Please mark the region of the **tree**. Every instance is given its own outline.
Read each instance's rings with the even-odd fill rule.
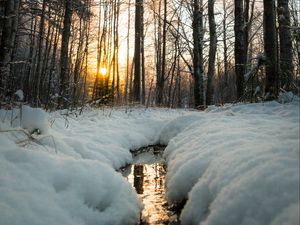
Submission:
[[[4,16],[1,20],[0,24],[2,29],[0,45],[0,99],[4,98],[6,94],[7,96],[9,90],[7,90],[8,86],[7,84],[11,71],[11,64],[10,66],[12,55],[12,51],[13,51],[16,34],[16,30],[18,25],[18,18],[19,0],[8,0],[1,3],[1,7],[0,11],[4,9]]]
[[[244,21],[244,15],[243,0],[235,0],[235,8],[234,12],[235,18],[234,30],[235,36],[235,48],[234,52],[235,56],[235,69],[236,79],[237,97],[238,101],[243,95],[244,89],[244,84],[245,64],[246,58],[245,54],[244,27],[245,26]]]
[[[64,15],[63,28],[61,44],[61,59],[60,78],[59,103],[59,107],[66,107],[67,102],[66,101],[66,94],[68,90],[69,74],[69,42],[71,34],[71,24],[72,20],[73,8],[72,6],[73,0],[65,0],[65,11]]]
[[[42,69],[42,59],[43,41],[44,37],[45,19],[46,1],[47,0],[43,0],[42,5],[42,9],[40,19],[39,36],[38,40],[37,59],[37,64],[35,72],[34,83],[34,90],[33,99],[34,103],[36,106],[39,105],[40,86],[41,77]]]
[[[275,1],[273,0],[265,0],[263,1],[264,11],[264,15],[263,13],[264,21],[264,48],[266,60],[266,81],[265,88],[266,96],[268,99],[272,99],[276,97],[278,91],[278,87],[277,60],[277,56],[276,33],[276,29],[275,6]]]
[[[279,29],[280,51],[280,79],[281,83],[280,86],[287,90],[290,90],[292,85],[293,71],[293,50],[291,34],[290,23],[290,17],[289,0],[278,0],[278,17]]]
[[[194,89],[194,100],[195,108],[203,108],[204,106],[204,97],[203,76],[204,71],[203,68],[203,7],[202,0],[194,0],[193,3],[193,25],[192,23],[193,31],[193,67]]]
[[[161,73],[158,73],[160,76],[157,77],[157,98],[156,102],[159,106],[160,105],[163,103],[163,95],[165,78],[166,68],[166,48],[167,26],[167,0],[163,0],[164,4],[163,24],[162,42],[162,46],[161,65]]]
[[[209,48],[209,58],[208,75],[207,84],[206,101],[206,105],[211,105],[213,102],[213,91],[214,91],[213,87],[213,83],[212,83],[215,72],[215,62],[217,46],[216,26],[215,22],[214,13],[214,6],[215,0],[208,0],[208,7],[209,27],[209,33],[210,37]]]
[[[143,0],[136,0],[135,11],[135,39],[134,60],[134,71],[133,92],[133,100],[137,102],[140,102],[141,80],[141,40],[143,35],[142,30],[142,26],[143,20],[142,16],[143,8]]]

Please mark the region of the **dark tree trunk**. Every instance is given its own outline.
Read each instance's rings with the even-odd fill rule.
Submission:
[[[37,59],[37,64],[34,76],[34,88],[33,93],[34,91],[33,98],[34,103],[37,107],[39,104],[40,87],[41,75],[42,63],[43,53],[42,55],[43,49],[43,45],[45,22],[45,14],[46,4],[46,0],[43,0],[42,7],[40,18],[39,36],[38,40]]]
[[[128,101],[128,89],[129,85],[130,69],[130,57],[129,53],[130,39],[130,25],[131,9],[131,0],[129,0],[128,4],[128,8],[127,29],[127,48],[126,65],[126,69],[125,86],[124,95],[125,103],[129,102]]]
[[[263,1],[264,5],[264,48],[266,60],[266,82],[265,91],[267,95],[268,98],[272,99],[276,97],[278,89],[277,85],[278,85],[277,62],[277,54],[276,35],[276,31],[275,8],[275,1],[273,0],[265,0]]]
[[[227,19],[226,4],[226,0],[223,0],[223,3],[224,15],[222,23],[223,27],[223,46],[224,50],[223,54],[224,60],[224,85],[225,89],[227,88],[228,84],[228,53],[227,36],[226,25]]]
[[[201,6],[199,3],[199,0],[194,0],[193,3],[194,3],[193,18],[193,40],[194,44],[193,53],[193,64],[194,70],[193,68],[194,88],[194,102],[195,108],[204,108],[204,98],[203,77],[203,24],[202,15],[203,11],[202,6],[202,0],[200,0],[201,2]]]
[[[5,95],[7,95],[9,90],[7,90],[8,86],[8,81],[10,74],[10,66],[12,54],[16,32],[16,28],[18,24],[18,12],[19,0],[7,0],[4,6],[2,2],[2,9],[4,7],[4,18],[1,18],[2,30],[0,45],[0,99],[4,98]]]
[[[65,0],[65,11],[64,15],[63,28],[61,46],[61,61],[60,76],[60,80],[59,101],[59,107],[65,108],[67,105],[66,97],[67,97],[69,77],[69,43],[71,32],[71,23],[73,10],[72,8],[72,4],[73,0]]]
[[[289,0],[278,0],[278,16],[279,28],[280,50],[280,80],[281,82],[280,86],[284,88],[286,90],[290,90],[292,85],[293,71],[293,50],[291,34],[290,25],[290,19]]]
[[[0,2],[0,15],[5,15],[5,9],[6,1],[8,0],[3,0],[1,1]],[[5,17],[4,19],[4,17],[0,17],[0,47],[1,45],[2,33],[4,22]]]
[[[158,90],[157,97],[157,102],[155,102],[159,105],[162,105],[163,101],[164,84],[165,80],[166,66],[166,45],[167,27],[166,29],[167,21],[167,0],[164,0],[164,14],[163,25],[162,44],[162,57],[161,72],[158,83],[157,92]]]
[[[142,75],[141,79],[142,83],[141,90],[142,88],[141,92],[142,96],[141,97],[142,104],[145,105],[146,93],[145,88],[146,90],[145,78],[146,74],[145,69],[145,56],[144,39],[144,24],[142,21],[141,26],[141,30],[142,34],[141,39],[141,77]],[[142,8],[142,18],[144,18],[144,8]]]
[[[142,16],[143,6],[143,0],[136,0],[136,5],[135,14],[136,12],[135,19],[135,38],[134,67],[134,72],[133,91],[133,101],[138,102],[140,102],[141,81],[141,39],[143,34],[142,33],[142,24],[143,20]]]
[[[214,4],[215,0],[208,0],[208,7],[209,27],[210,42],[209,47],[209,60],[208,73],[207,86],[206,101],[206,105],[209,105],[213,104],[213,90],[214,92],[213,84],[212,82],[214,77],[215,71],[215,62],[217,46],[216,26],[215,22],[214,13]]]
[[[237,97],[238,101],[243,96],[244,88],[244,83],[245,63],[246,59],[245,52],[244,30],[244,15],[243,0],[235,0],[235,12],[234,10],[235,18],[234,30],[235,34],[235,69],[236,79]]]

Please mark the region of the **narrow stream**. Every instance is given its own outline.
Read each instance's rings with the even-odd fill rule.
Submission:
[[[165,199],[165,175],[166,173],[164,165],[164,160],[162,156],[165,146],[151,146],[142,148],[137,151],[134,156],[133,164],[122,171],[123,176],[127,177],[128,182],[132,184],[136,191],[140,196],[144,204],[144,208],[142,212],[141,219],[139,225],[179,225],[178,219],[176,213],[170,210]]]

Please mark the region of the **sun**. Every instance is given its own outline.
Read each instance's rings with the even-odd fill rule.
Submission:
[[[100,67],[99,72],[102,76],[105,76],[107,73],[107,68],[103,67]]]

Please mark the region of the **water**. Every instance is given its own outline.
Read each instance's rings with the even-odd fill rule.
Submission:
[[[167,207],[167,203],[165,197],[165,176],[166,172],[164,164],[164,159],[162,158],[162,154],[165,147],[161,146],[151,146],[139,150],[139,152],[134,158],[133,165],[127,168],[123,171],[123,175],[127,177],[128,182],[132,184],[133,187],[140,196],[144,204],[144,208],[142,212],[140,225],[161,225],[159,224],[174,225],[179,224],[177,221],[177,215]]]

